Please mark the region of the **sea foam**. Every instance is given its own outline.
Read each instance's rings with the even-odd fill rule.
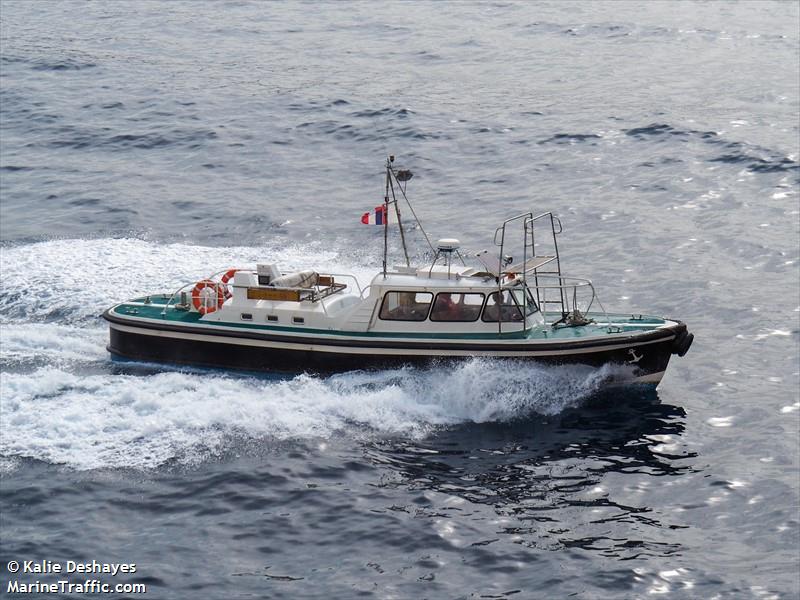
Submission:
[[[475,422],[508,421],[529,417],[534,413],[553,414],[575,405],[598,389],[608,375],[608,369],[549,368],[504,361],[472,359],[455,366],[426,369],[407,368],[374,372],[347,373],[325,378],[303,374],[282,381],[205,372],[166,371],[148,374],[78,374],[56,367],[43,367],[31,373],[4,373],[0,382],[0,455],[32,458],[80,469],[113,467],[153,468],[171,461],[192,463],[221,453],[230,439],[239,438],[266,442],[294,439],[307,440],[343,435],[355,437],[402,436],[419,439],[431,434],[438,428]]]
[[[364,286],[375,270],[361,265],[358,257],[340,257],[335,251],[311,246],[292,248],[214,248],[181,244],[158,244],[138,239],[95,239],[91,240],[55,240],[2,248],[4,288],[0,294],[0,349],[3,371],[0,381],[0,455],[8,459],[30,458],[79,469],[130,467],[148,469],[173,462],[188,463],[221,455],[236,438],[266,445],[277,440],[329,438],[340,435],[425,437],[439,428],[477,422],[510,421],[538,414],[555,414],[593,394],[611,374],[608,368],[547,367],[510,361],[472,359],[457,365],[347,373],[325,378],[306,374],[281,379],[112,362],[105,350],[108,329],[98,315],[112,303],[137,295],[172,289],[226,267],[274,260],[286,270],[301,268],[354,272]]]
[[[0,294],[0,322],[52,320],[64,324],[95,319],[110,305],[133,297],[156,293],[171,293],[181,286],[233,267],[253,267],[260,262],[274,262],[284,271],[307,269],[354,273],[362,285],[366,285],[376,270],[364,267],[356,255],[343,260],[335,250],[323,249],[314,244],[289,246],[285,245],[246,247],[212,247],[178,243],[161,244],[139,239],[102,239],[54,240],[0,248],[3,284]]]

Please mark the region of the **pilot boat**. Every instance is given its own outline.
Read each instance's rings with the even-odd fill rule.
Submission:
[[[110,327],[109,353],[125,359],[258,371],[322,373],[413,365],[444,366],[450,362],[473,358],[598,366],[614,364],[612,380],[617,383],[659,384],[672,355],[685,356],[694,338],[682,321],[653,316],[606,312],[590,280],[562,275],[558,241],[563,226],[555,214],[527,212],[509,217],[494,232],[494,250],[474,254],[475,265],[466,264],[458,239],[446,238],[431,244],[405,192],[412,172],[395,168],[393,155],[386,162],[386,193],[379,211],[383,218],[383,267],[366,286],[351,274],[305,270],[286,272],[271,262],[221,271],[172,291],[135,298],[112,306],[103,315]],[[401,199],[406,203],[431,250],[429,264],[411,265],[399,206]],[[399,231],[405,258],[404,265],[388,267],[390,211]]]

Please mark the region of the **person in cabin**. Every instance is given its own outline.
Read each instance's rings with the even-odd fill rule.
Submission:
[[[453,299],[452,294],[448,293],[440,293],[437,297],[431,316],[431,320],[448,321],[459,320],[460,311],[457,303]]]
[[[487,322],[496,322],[502,318],[502,322],[518,321],[522,320],[522,314],[508,291],[502,291],[501,302],[496,291],[491,294],[484,310],[483,320]]]

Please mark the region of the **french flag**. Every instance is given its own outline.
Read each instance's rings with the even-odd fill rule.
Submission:
[[[361,223],[364,224],[383,225],[387,223],[387,211],[385,205],[375,207],[374,212],[365,212],[361,218]]]

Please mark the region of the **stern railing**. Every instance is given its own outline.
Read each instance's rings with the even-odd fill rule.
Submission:
[[[270,290],[290,292],[297,292],[299,301],[320,302],[323,309],[327,314],[325,304],[322,300],[346,289],[348,285],[331,281],[330,285],[323,285],[319,283],[312,287],[305,288],[299,287],[280,287],[258,286]],[[171,306],[179,310],[191,310],[191,297],[181,295],[194,287],[199,281],[185,284],[181,286],[172,293],[160,314],[164,317]],[[226,268],[215,273],[201,281],[210,281],[210,286],[214,291],[214,295],[218,294],[220,289],[226,290],[228,285],[220,280],[222,275],[231,270]],[[337,273],[320,274],[320,277],[339,278],[346,278],[352,280],[358,291],[359,296],[362,296],[364,291],[356,277],[351,274]],[[236,269],[247,271],[256,271],[253,269]]]

